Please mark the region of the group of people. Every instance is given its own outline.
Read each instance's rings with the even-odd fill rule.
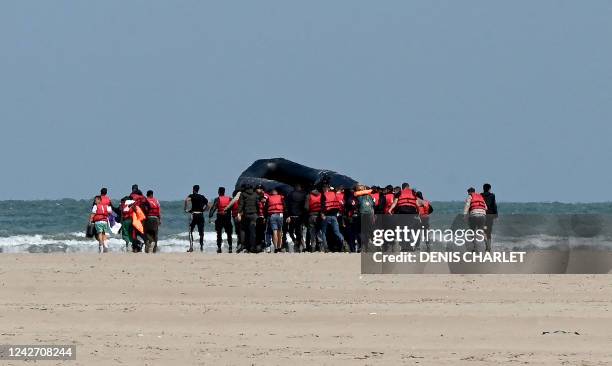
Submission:
[[[235,233],[237,240],[237,252],[289,252],[289,237],[293,244],[294,252],[333,251],[359,252],[367,249],[375,220],[387,217],[411,217],[415,225],[429,230],[429,218],[434,209],[430,201],[426,200],[421,192],[413,190],[407,182],[398,187],[389,185],[385,187],[357,185],[349,188],[331,186],[326,181],[320,185],[306,192],[299,183],[284,197],[275,188],[266,192],[263,185],[252,186],[244,185],[230,196],[226,196],[224,187],[220,187],[208,214],[211,220],[216,213],[215,226],[217,237],[217,252],[222,253],[223,233],[227,234],[228,252],[233,250],[232,234]],[[471,229],[484,229],[488,238],[486,247],[490,252],[491,233],[494,217],[498,214],[494,195],[489,184],[484,184],[482,193],[478,195],[472,187],[468,192],[465,215]],[[202,222],[203,214],[194,218],[194,222]],[[431,243],[426,242],[428,251]],[[199,244],[203,250],[202,239]],[[416,250],[421,243],[416,243]]]
[[[359,184],[354,187],[333,187],[326,181],[308,191],[298,183],[285,197],[276,188],[266,192],[263,185],[243,185],[229,197],[224,187],[219,187],[217,196],[212,203],[201,193],[199,185],[193,186],[192,193],[184,200],[184,211],[190,215],[189,228],[189,253],[194,251],[194,229],[198,228],[200,249],[204,251],[204,237],[205,215],[207,210],[209,221],[213,219],[217,238],[217,253],[221,253],[225,232],[229,253],[233,252],[233,235],[237,240],[236,252],[289,252],[289,238],[292,243],[294,252],[334,251],[357,252],[369,249],[371,229],[377,219],[411,217],[415,226],[429,229],[429,218],[434,210],[431,202],[425,199],[422,192],[413,190],[407,182],[401,186],[369,187]],[[90,219],[96,230],[100,251],[107,251],[108,234],[112,231],[109,224],[113,215],[120,217],[122,237],[133,252],[141,252],[143,242],[146,253],[157,251],[158,231],[161,221],[161,206],[151,191],[147,191],[146,198],[135,184],[131,194],[122,198],[120,207],[114,209],[105,188],[96,196]],[[468,189],[468,196],[465,203],[464,213],[471,230],[483,229],[487,235],[486,250],[491,251],[491,235],[494,219],[497,215],[497,205],[490,184],[483,184],[483,193],[476,193],[474,188]],[[420,243],[416,243],[416,247],[408,249],[418,250]],[[426,242],[428,251],[431,243]]]
[[[157,250],[158,233],[162,220],[160,203],[154,196],[154,192],[150,189],[144,196],[137,185],[133,185],[131,193],[121,199],[119,207],[114,207],[106,188],[102,188],[99,195],[95,197],[89,220],[94,229],[96,238],[99,244],[99,252],[108,252],[108,239],[112,231],[111,226],[120,226],[121,235],[126,245],[126,251],[140,252],[143,248],[143,242],[145,252],[154,254]]]

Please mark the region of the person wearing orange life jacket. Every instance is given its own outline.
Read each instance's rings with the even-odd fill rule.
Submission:
[[[112,202],[110,198],[107,193],[108,192],[107,188],[101,188],[100,192],[101,202],[104,205],[110,206],[112,210],[113,207]]]
[[[429,218],[430,214],[434,211],[430,201],[424,199],[421,191],[416,192],[418,209],[419,211],[419,215],[421,222],[421,228],[426,232],[430,229]],[[430,241],[428,236],[426,236],[425,239],[427,250],[429,253],[431,250]],[[419,247],[419,243],[417,243],[417,248]]]
[[[394,200],[393,187],[394,186],[388,185],[384,188],[383,194],[381,197],[381,203],[379,207],[382,208],[382,214],[389,214],[393,213],[390,210]]]
[[[348,231],[349,222],[348,218],[346,214],[346,209],[345,188],[341,185],[336,188],[335,193],[336,191],[336,196],[340,204],[339,214],[337,215],[340,231],[345,239],[346,239]],[[349,251],[348,245],[345,251]]]
[[[161,224],[161,207],[159,201],[154,197],[154,193],[152,190],[148,190],[146,194],[146,200],[145,211],[146,218],[143,223],[143,228],[145,239],[145,253],[153,253],[157,252],[158,235],[159,227]]]
[[[328,183],[323,183],[323,193],[321,197],[321,217],[322,221],[321,226],[321,241],[322,251],[329,252],[326,229],[330,226],[334,234],[341,244],[342,246],[345,241],[343,236],[339,228],[337,217],[340,211],[341,204],[335,192],[331,191],[330,187]]]
[[[234,190],[231,201],[229,202],[227,207],[223,210],[228,214],[231,213],[234,229],[236,236],[237,244],[236,253],[242,252],[243,248],[242,241],[240,231],[239,208],[241,191],[237,190]],[[240,189],[244,189],[243,185]]]
[[[401,190],[399,193],[395,195],[393,203],[389,210],[395,212],[394,209],[399,214],[409,214],[418,215],[418,207],[416,201],[417,199],[414,191],[410,187],[409,183],[403,183]]]
[[[475,232],[480,230],[484,233],[486,250],[490,252],[490,244],[486,238],[486,230],[485,232],[487,206],[484,198],[481,194],[477,193],[473,187],[471,187],[467,190],[468,196],[465,201],[464,214],[468,223],[469,228]],[[476,251],[476,234],[473,241],[472,240],[473,247],[472,251]]]
[[[420,225],[420,219],[418,213],[417,197],[415,192],[408,183],[403,183],[399,192],[395,195],[393,203],[389,209],[394,215],[392,219],[394,226],[404,225],[408,227],[408,229],[418,229]],[[405,241],[400,243],[402,250],[413,251],[417,243],[416,241]],[[396,215],[402,215],[404,216],[394,216]]]
[[[317,189],[313,189],[306,197],[304,204],[304,207],[308,215],[308,219],[307,224],[308,224],[305,245],[305,250],[311,252],[317,251],[317,246],[320,250],[320,222],[321,200],[322,195]]]
[[[265,209],[269,224],[272,231],[272,242],[274,246],[274,252],[276,253],[286,251],[282,246],[282,237],[283,219],[285,211],[285,204],[284,197],[278,193],[277,189],[272,189],[266,201]]]
[[[218,187],[218,197],[214,200],[208,216],[211,220],[215,212],[217,212],[215,223],[215,229],[217,236],[217,253],[222,253],[222,233],[225,231],[228,243],[228,253],[232,253],[232,233],[233,229],[232,225],[231,210],[229,207],[231,201],[232,201],[231,197],[225,195],[225,187]]]
[[[100,196],[96,196],[94,200],[94,205],[92,208],[90,216],[90,222],[94,223],[96,231],[96,237],[99,243],[99,252],[102,253],[102,252],[106,253],[108,250],[108,245],[107,240],[108,236],[111,232],[108,222],[108,218],[112,211],[110,206],[102,204]]]

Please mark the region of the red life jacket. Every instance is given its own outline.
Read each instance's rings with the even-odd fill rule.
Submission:
[[[378,204],[380,201],[380,193],[378,192],[374,193],[372,193],[371,196],[373,198],[375,205],[379,205]]]
[[[340,205],[340,213],[344,214],[345,208],[345,198],[344,200],[345,195],[344,192],[337,192],[336,195]]]
[[[96,211],[93,217],[93,222],[106,221],[108,220],[109,210],[108,212],[107,206],[100,203],[96,205]]]
[[[226,209],[229,204],[231,200],[232,199],[228,196],[219,196],[218,199],[218,204],[217,211],[219,215],[221,215],[225,214],[224,210]]]
[[[309,213],[317,213],[320,211],[321,207],[321,194],[317,195],[315,195],[311,193],[309,196]]]
[[[265,204],[267,200],[270,197],[265,193],[264,192],[263,197],[258,197],[258,216],[262,217],[264,216],[264,212]]]
[[[135,201],[135,205],[136,205],[142,208],[143,207],[145,202],[146,202],[146,197],[142,195],[134,193],[132,193],[131,195],[130,193],[130,198]]]
[[[394,200],[394,196],[393,193],[387,193],[388,194],[385,194],[386,203],[385,201],[384,213],[387,214],[391,214],[390,209],[392,205]]]
[[[400,194],[397,205],[399,207],[403,207],[408,206],[417,208],[416,197],[413,192],[412,189],[408,188],[407,189],[403,189]]]
[[[123,219],[131,219],[132,213],[132,212],[131,208],[126,205],[125,203],[121,203],[120,207],[122,218]]]
[[[239,212],[238,209],[239,211],[240,197],[233,205],[231,209],[233,218],[234,217],[238,217],[237,216]]]
[[[284,200],[282,195],[278,194],[274,194],[269,196],[268,201],[268,213],[270,214],[274,214],[283,213],[284,209]]]
[[[341,206],[339,201],[335,192],[329,191],[324,193],[325,195],[326,200],[325,205],[325,211],[329,211],[335,209],[340,210]]]
[[[471,199],[469,211],[472,211],[478,209],[486,210],[487,208],[486,203],[484,199],[481,194],[476,193],[472,193],[471,195]]]
[[[423,205],[418,207],[419,211],[419,215],[422,217],[426,217],[429,216],[430,202],[426,200],[423,200]]]
[[[160,205],[158,200],[152,197],[147,197],[146,199],[148,203],[149,207],[148,211],[147,212],[147,216],[151,217],[152,216],[156,217],[160,217],[161,213],[161,210]]]
[[[111,199],[106,195],[102,195],[101,197],[100,195],[100,200],[101,204],[107,206],[111,206]]]

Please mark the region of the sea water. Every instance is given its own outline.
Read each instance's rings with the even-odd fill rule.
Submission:
[[[581,245],[592,245],[612,248],[612,203],[582,203],[572,204],[551,202],[547,203],[503,203],[497,203],[500,215],[494,226],[494,248],[524,249],[535,248],[543,248],[575,242]],[[65,200],[0,201],[0,252],[9,253],[19,252],[32,253],[71,252],[85,252],[98,253],[97,241],[84,237],[91,207],[91,200]],[[188,231],[189,215],[183,212],[183,201],[162,201],[162,223],[160,227],[158,247],[161,252],[184,252],[188,247]],[[453,226],[463,209],[463,202],[432,202],[434,212],[431,217],[431,227],[445,229]],[[206,214],[205,238],[204,243],[205,251],[213,253],[216,249],[216,236],[213,223]],[[112,235],[110,241],[110,251],[125,251],[125,244],[119,235]],[[195,236],[195,248],[198,249],[198,235],[196,231]],[[585,227],[583,220],[587,222],[587,230],[580,229]],[[588,225],[595,222],[595,229]]]

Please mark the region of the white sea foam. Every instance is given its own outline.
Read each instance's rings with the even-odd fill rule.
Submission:
[[[52,235],[18,235],[6,237],[0,237],[0,251],[6,253],[33,252],[97,252],[98,248],[98,242],[94,239],[86,238],[84,233],[80,232],[73,232],[64,234]],[[186,232],[160,238],[158,245],[161,252],[182,252],[186,250],[189,244],[188,240],[189,234]],[[125,243],[118,235],[112,235],[109,240],[109,248],[113,251],[125,251]],[[204,245],[206,250],[209,251],[216,249],[216,233],[208,232],[204,232]],[[199,235],[194,232],[194,246],[198,246]]]

